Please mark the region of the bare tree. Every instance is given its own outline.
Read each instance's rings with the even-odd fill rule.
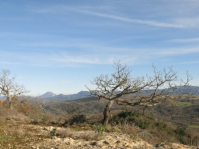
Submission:
[[[115,101],[118,105],[133,106],[139,106],[143,107],[143,110],[150,106],[154,106],[168,99],[175,99],[184,97],[190,93],[188,92],[183,92],[182,87],[189,86],[189,81],[191,80],[191,76],[187,73],[187,77],[186,82],[178,78],[177,73],[173,71],[172,67],[167,70],[165,68],[161,71],[157,71],[155,67],[153,66],[154,73],[152,77],[150,77],[147,75],[144,77],[131,77],[131,70],[125,65],[118,63],[114,63],[114,65],[116,72],[110,75],[101,75],[95,78],[90,82],[97,87],[93,90],[87,87],[91,94],[97,96],[99,100],[104,99],[108,100],[108,103],[104,109],[103,113],[104,117],[102,123],[107,126],[110,114],[110,109]]]
[[[2,70],[2,72],[0,74],[0,94],[4,95],[6,99],[6,103],[7,102],[10,109],[14,108],[13,107],[13,104],[19,99],[19,95],[21,95],[28,92],[24,86],[23,85],[19,85],[16,83],[15,82],[15,76],[11,76],[11,74],[9,70]]]

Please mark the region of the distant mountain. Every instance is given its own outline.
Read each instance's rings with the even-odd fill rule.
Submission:
[[[89,97],[90,95],[91,94],[87,91],[81,91],[76,94],[67,95],[61,94],[54,96],[45,97],[45,99],[50,100],[62,101],[67,100],[73,100]]]
[[[75,100],[84,98],[91,97],[89,91],[81,91],[76,94],[72,94],[68,95],[61,94],[57,95],[51,92],[48,92],[40,96],[40,98],[46,99],[52,101],[58,101],[71,100]],[[188,93],[190,92],[196,94],[194,95],[199,95],[199,87],[197,86],[191,86],[189,87],[179,87],[179,91],[177,88],[176,92],[172,93],[175,95],[176,93],[176,95],[180,93]],[[142,93],[145,94],[150,94],[148,93],[153,92],[153,90],[143,90]],[[166,90],[164,92],[166,93],[170,90]],[[121,92],[119,91],[115,92],[117,93]],[[161,91],[160,89],[159,91]]]
[[[199,95],[199,87],[197,86],[179,86],[174,90],[176,91],[172,92],[172,95],[184,94]],[[145,94],[150,94],[155,91],[153,90],[143,90],[142,93]],[[167,94],[168,93],[172,91],[172,88],[167,88],[169,89],[165,89],[163,93]],[[157,90],[157,91],[161,92],[162,90],[161,89]]]
[[[51,92],[46,92],[46,93],[38,97],[43,98],[50,98],[56,96],[57,96],[57,95]]]
[[[190,92],[192,94],[199,95],[199,87],[197,86],[192,86],[188,87],[182,87],[181,89],[183,93],[189,93]]]
[[[5,96],[0,96],[0,99],[6,99]]]

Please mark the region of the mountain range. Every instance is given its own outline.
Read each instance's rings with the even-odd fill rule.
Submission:
[[[72,94],[68,95],[61,94],[57,95],[51,92],[47,92],[44,94],[38,97],[40,98],[48,100],[55,100],[59,101],[70,100],[74,100],[88,97],[90,96],[90,92],[86,91],[81,91],[76,94]]]
[[[43,99],[44,98],[50,98],[56,96],[57,96],[57,95],[51,92],[46,92],[46,93],[38,97],[41,98]]]
[[[71,100],[75,100],[84,98],[91,97],[90,92],[88,91],[81,91],[75,94],[66,95],[62,94],[57,94],[59,95],[52,93],[54,92],[47,92],[37,97],[38,98],[51,101],[58,101]],[[191,90],[195,92],[194,93],[195,95],[199,95],[199,87],[197,86],[191,86]],[[181,87],[180,89],[183,91],[181,92],[188,93],[190,88],[189,89],[186,87]],[[146,94],[148,93],[148,90],[143,90],[143,93]],[[4,99],[5,101],[5,96],[0,96],[0,99]],[[173,94],[177,94],[179,93],[178,91],[175,93]],[[165,90],[165,94],[167,91],[168,90]],[[120,92],[118,91],[117,91],[118,93]],[[35,98],[34,96],[33,98]]]
[[[70,100],[75,100],[83,98],[86,98],[91,96],[89,91],[81,91],[76,94],[72,94],[68,95],[61,94],[57,95],[51,92],[47,92],[44,94],[38,97],[40,98],[52,101],[53,100],[59,101]],[[187,88],[189,87],[178,87],[181,88],[172,94],[179,94],[179,92],[188,93],[190,92],[196,94],[194,95],[199,95],[199,87],[197,86],[190,86],[192,87]],[[143,90],[143,93],[146,94],[148,93],[148,90]],[[165,94],[167,91],[168,90],[165,90]]]

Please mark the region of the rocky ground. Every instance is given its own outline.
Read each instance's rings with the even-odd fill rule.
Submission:
[[[156,149],[154,148],[161,149],[198,149],[195,147],[185,146],[185,145],[168,142],[161,143],[154,146],[141,139],[135,135],[134,136],[120,133],[116,132],[104,133],[100,137],[99,134],[91,130],[87,130],[75,131],[69,128],[65,128],[48,126],[31,125],[17,124],[7,124],[5,125],[1,125],[5,128],[1,128],[1,132],[0,139],[0,149],[58,149],[114,149]]]

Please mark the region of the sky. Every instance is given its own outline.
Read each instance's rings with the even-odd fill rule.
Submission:
[[[192,75],[193,79],[190,83],[199,87],[199,0],[193,0],[99,0],[101,1],[93,0],[36,0],[32,1],[22,0],[7,0],[5,1],[0,1],[0,69],[9,69],[16,78],[16,83],[25,85],[27,89],[32,91],[28,94],[37,96],[49,91],[58,94],[71,94],[86,90],[85,84],[89,87],[94,87],[89,83],[92,79],[101,74],[109,74],[114,72],[113,63],[119,61],[132,69],[132,75],[137,76],[142,76],[146,74],[152,74],[152,64],[156,66],[159,70],[173,66],[173,69],[178,72],[178,75],[183,78],[187,70]]]

